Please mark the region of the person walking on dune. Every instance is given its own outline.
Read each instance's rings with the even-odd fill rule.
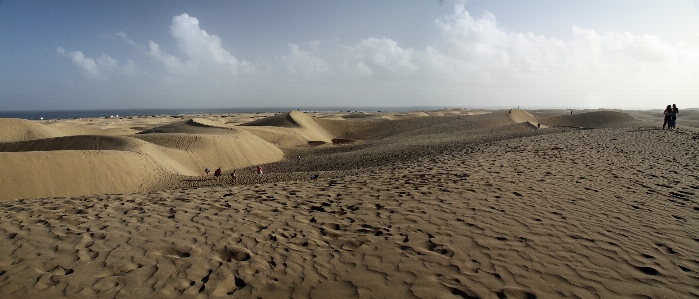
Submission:
[[[205,167],[204,172],[205,170],[205,175],[209,176],[207,175],[210,173],[210,169],[207,167]]]
[[[222,174],[221,168],[219,166],[219,168],[215,170],[214,175],[216,177],[217,181],[220,181],[220,178]]]
[[[257,169],[257,174],[261,174],[259,175],[263,174],[263,169],[262,167],[258,165],[256,169]]]
[[[235,169],[231,174],[232,183],[234,183],[234,185],[237,181],[237,172]]]
[[[664,131],[666,124],[668,127],[669,130],[670,128],[670,123],[671,119],[672,109],[671,105],[667,105],[667,106],[663,113],[664,115],[664,122],[662,128]]]

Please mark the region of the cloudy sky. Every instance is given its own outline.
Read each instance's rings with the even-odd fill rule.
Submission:
[[[682,107],[699,107],[699,1],[597,1],[593,0],[501,1],[430,1],[426,0],[346,1],[38,1],[0,0],[0,111],[25,110],[160,108],[313,107],[386,107],[390,106],[576,108],[659,109],[672,102]]]

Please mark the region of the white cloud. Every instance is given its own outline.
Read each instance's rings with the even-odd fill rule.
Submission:
[[[593,30],[572,26],[573,39],[567,41],[536,35],[530,32],[507,32],[499,26],[495,17],[489,13],[478,19],[471,17],[462,5],[457,5],[453,15],[436,21],[442,35],[439,44],[415,55],[421,57],[422,68],[429,71],[435,78],[451,79],[459,83],[465,93],[472,87],[495,86],[481,96],[495,96],[501,100],[516,97],[542,106],[560,104],[560,99],[588,101],[594,106],[606,101],[614,101],[628,105],[644,102],[649,104],[665,91],[682,87],[696,93],[696,88],[688,88],[692,79],[696,80],[699,67],[692,57],[696,57],[696,48],[682,50],[683,46],[664,42],[658,37],[646,35],[635,36],[627,32],[623,33],[607,32],[600,34]]]
[[[103,53],[101,57],[97,59],[97,65],[98,65],[100,69],[113,69],[117,67],[117,61],[109,56],[108,56],[104,54]]]
[[[356,70],[360,76],[371,76],[374,74],[373,70],[365,65],[364,61],[360,61],[358,62],[357,63]]]
[[[81,51],[67,52],[61,47],[57,47],[57,54],[71,58],[74,64],[81,68],[89,77],[97,78],[101,76],[101,72],[96,63],[94,59],[86,58]]]
[[[315,56],[309,51],[301,50],[297,44],[289,44],[288,46],[290,51],[289,55],[279,58],[285,66],[289,74],[294,75],[299,74],[307,78],[324,73],[328,71],[328,67],[323,59]],[[310,46],[317,49],[320,46],[316,43],[311,43]]]
[[[115,34],[120,37],[128,44],[137,49],[142,49],[141,45],[138,44],[133,40],[129,37],[128,38],[127,34],[122,31],[120,31]]]
[[[111,57],[105,54],[95,60],[91,58],[85,57],[81,51],[66,52],[62,47],[58,47],[56,51],[58,55],[70,58],[75,65],[82,69],[86,76],[93,79],[107,79],[109,75],[118,71],[133,76],[137,75],[139,71],[139,68],[135,62],[129,61],[127,64],[120,67],[117,61]]]
[[[211,35],[200,28],[198,19],[187,14],[183,14],[178,16],[173,17],[170,29],[171,34],[177,41],[179,50],[183,57],[168,54],[162,50],[158,44],[152,41],[149,42],[149,46],[150,54],[165,65],[170,72],[177,74],[193,74],[204,73],[214,71],[226,71],[232,74],[236,74],[240,67],[247,67],[246,61],[241,62],[222,46],[220,37],[216,35]]]
[[[158,60],[162,62],[170,72],[177,74],[182,73],[184,68],[184,64],[180,60],[180,59],[172,55],[167,54],[160,50],[160,48],[158,44],[152,41],[149,41],[149,47],[150,51],[149,53]]]
[[[170,32],[177,46],[172,55],[153,40],[143,47],[120,31],[116,34],[132,47],[146,49],[146,53],[164,66],[168,73],[163,76],[152,76],[154,93],[168,91],[170,97],[205,97],[211,99],[232,98],[238,95],[273,98],[301,99],[332,105],[426,104],[425,98],[446,105],[558,106],[589,107],[649,107],[669,93],[679,102],[695,100],[699,93],[695,83],[699,80],[699,42],[694,39],[682,44],[668,43],[658,36],[636,35],[626,32],[601,32],[573,25],[570,38],[563,40],[529,32],[507,31],[490,12],[474,18],[462,5],[456,5],[453,14],[434,21],[438,41],[422,49],[412,48],[388,37],[367,37],[356,42],[344,43],[340,40],[287,43],[287,54],[275,58],[261,56],[255,67],[237,58],[224,48],[220,37],[202,29],[198,19],[185,14],[173,17]],[[121,65],[105,53],[98,59],[87,58],[79,51],[68,53],[60,47],[56,53],[69,58],[89,76],[99,78],[118,73],[132,77],[142,74],[157,74],[157,71],[141,70],[132,59]],[[343,102],[325,103],[327,97]],[[361,99],[366,102],[346,102]]]
[[[446,53],[455,59],[477,63],[484,66],[508,67],[510,58],[507,49],[509,45],[510,37],[497,26],[497,22],[494,15],[487,13],[480,19],[475,19],[465,10],[464,6],[457,6],[454,15],[442,20],[438,20],[436,23],[442,35],[443,42],[446,46]]]
[[[375,66],[390,72],[406,72],[418,70],[420,67],[414,61],[414,57],[413,50],[409,48],[405,49],[398,46],[396,42],[390,39],[384,38],[380,39],[374,38],[369,38],[363,40],[352,48],[352,51],[358,60],[364,64],[368,63]]]

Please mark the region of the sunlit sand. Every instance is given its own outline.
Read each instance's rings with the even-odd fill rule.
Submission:
[[[357,112],[334,113],[300,112],[29,121],[0,118],[0,298],[220,298],[687,298],[699,296],[699,142],[699,112],[687,110],[678,121],[679,131],[661,131],[662,113],[657,111],[477,110],[447,109],[401,113]],[[224,170],[220,180],[204,173],[204,168]],[[254,173],[259,164],[265,174]],[[229,175],[236,169],[237,181]]]

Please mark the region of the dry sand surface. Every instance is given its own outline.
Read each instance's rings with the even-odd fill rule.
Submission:
[[[449,109],[406,113],[375,112],[250,114],[49,121],[0,120],[0,298],[565,298],[699,298],[699,149],[698,130],[679,121],[680,132],[661,131],[662,116],[653,111],[525,111],[519,110],[481,111]],[[203,175],[203,167],[224,169],[223,180]],[[256,165],[264,166],[264,175],[253,173]],[[238,171],[238,181],[232,183],[229,174]]]

